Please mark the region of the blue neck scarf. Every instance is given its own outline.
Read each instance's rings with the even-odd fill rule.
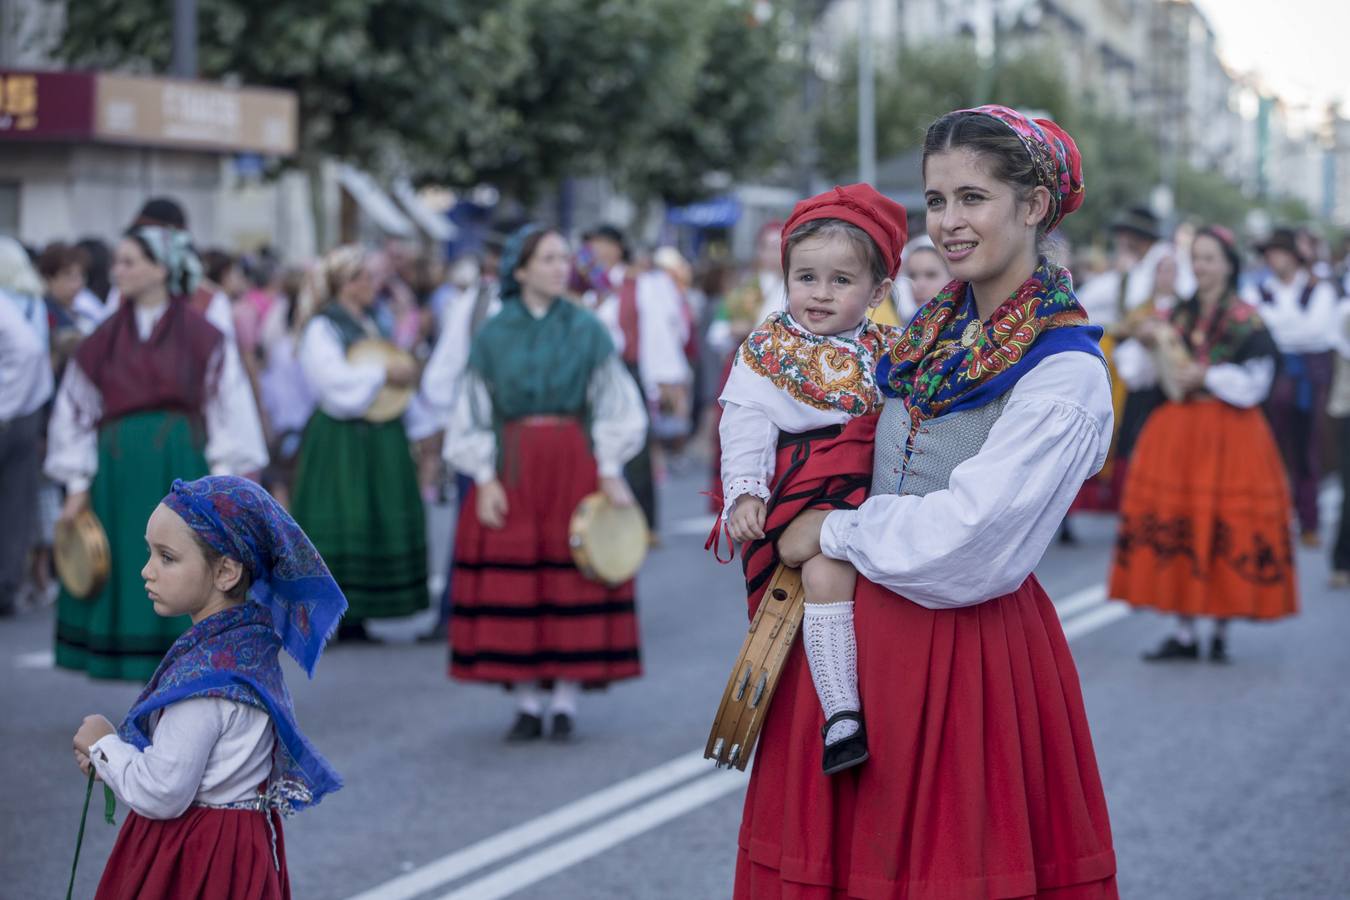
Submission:
[[[342,786],[341,778],[300,731],[279,661],[280,643],[271,625],[271,613],[263,607],[251,602],[213,615],[197,623],[175,641],[117,731],[122,739],[142,750],[151,745],[153,713],[173,703],[190,698],[207,697],[231,700],[267,711],[277,735],[266,793],[266,805],[287,814],[309,807]]]
[[[1093,354],[1104,361],[1099,345],[1103,329],[1088,324],[1088,316],[1075,297],[1069,272],[1042,259],[1030,278],[985,321],[980,320],[972,290],[965,282],[953,281],[915,315],[897,345],[878,363],[877,380],[885,396],[901,399],[914,421],[933,419],[946,413],[982,406],[1004,395],[1042,359],[1055,353],[1074,350]]]

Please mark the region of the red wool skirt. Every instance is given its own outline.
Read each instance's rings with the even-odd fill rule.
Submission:
[[[270,811],[276,838],[274,861],[272,836],[263,813],[251,810],[213,809],[192,806],[178,819],[152,820],[130,811],[122,825],[97,890],[94,900],[287,900],[291,898],[280,813]]]
[[[634,580],[612,588],[584,577],[574,564],[569,547],[569,521],[580,500],[598,488],[597,468],[581,425],[573,419],[536,417],[506,424],[502,437],[502,481],[509,501],[505,525],[499,531],[482,526],[476,514],[476,487],[462,501],[454,546],[450,677],[461,680],[506,683],[563,679],[597,685],[641,675]]]
[[[820,771],[822,713],[800,643],[793,648],[763,729],[746,800],[740,833],[735,898],[808,900],[849,897],[895,900],[993,900],[997,898],[1051,897],[1061,900],[1116,897],[1114,855],[1108,817],[1074,663],[1052,604],[1033,575],[1015,593],[962,609],[931,611],[860,578],[855,598],[860,694],[869,734],[870,761],[831,778]]]
[[[1280,453],[1261,409],[1241,409],[1210,400],[1162,406],[1148,419],[1134,452],[1125,489],[1109,591],[1110,596],[1169,613],[1222,618],[1274,619],[1297,613],[1298,603],[1291,534],[1293,509]]]

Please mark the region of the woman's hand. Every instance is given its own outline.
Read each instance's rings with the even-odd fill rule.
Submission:
[[[480,523],[484,526],[491,529],[499,529],[504,526],[509,507],[505,490],[499,479],[494,480],[478,486],[476,493],[476,510]]]
[[[59,519],[63,522],[68,522],[72,521],[89,506],[89,491],[81,491],[68,494],[64,502]]]
[[[404,387],[411,386],[415,383],[417,376],[417,369],[416,364],[405,359],[399,358],[390,360],[386,364],[386,383],[395,387]]]
[[[1187,394],[1201,390],[1204,386],[1207,370],[1207,366],[1195,360],[1191,360],[1181,367],[1176,378],[1179,385]]]
[[[779,556],[783,563],[791,567],[799,567],[807,560],[821,553],[820,536],[828,510],[808,510],[799,514],[790,524],[778,541],[777,546]]]
[[[601,477],[599,481],[599,487],[613,506],[623,508],[632,506],[637,502],[629,486],[623,477]]]
[[[1159,320],[1150,318],[1138,323],[1134,327],[1132,336],[1148,349],[1153,349],[1158,343],[1161,331],[1170,326]]]
[[[728,534],[734,542],[741,543],[751,540],[761,540],[766,537],[763,529],[766,519],[766,504],[762,499],[751,494],[742,494],[735,501],[727,520]]]
[[[73,739],[73,745],[76,752],[88,757],[92,745],[105,736],[116,733],[110,721],[101,715],[91,715],[85,717],[79,729]]]

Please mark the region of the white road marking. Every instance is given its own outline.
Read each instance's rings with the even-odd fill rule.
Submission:
[[[1106,585],[1102,583],[1088,587],[1069,595],[1062,600],[1054,603],[1055,608],[1062,622],[1083,611],[1101,604],[1106,601]]]
[[[19,654],[14,658],[16,668],[37,669],[54,668],[54,652],[49,650]]]
[[[399,877],[354,896],[349,900],[406,900],[442,886],[622,808],[695,777],[706,774],[711,763],[704,759],[700,748],[529,821],[452,853]]]
[[[662,528],[663,533],[674,536],[693,535],[706,537],[719,517],[715,514],[682,519]]]
[[[1086,612],[1063,625],[1066,640],[1070,641],[1110,624],[1128,615],[1131,610],[1129,605],[1121,601],[1112,600],[1104,603],[1090,612]]]
[[[714,772],[618,816],[600,823],[575,836],[529,855],[491,874],[442,896],[439,900],[499,900],[575,865],[729,794],[744,789],[748,781],[745,775],[735,772]]]

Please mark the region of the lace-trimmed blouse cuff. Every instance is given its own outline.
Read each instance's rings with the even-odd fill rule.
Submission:
[[[722,515],[724,520],[728,517],[737,499],[742,496],[748,494],[755,496],[766,502],[770,499],[771,493],[764,479],[748,476],[739,476],[729,479],[724,485],[724,509]]]

